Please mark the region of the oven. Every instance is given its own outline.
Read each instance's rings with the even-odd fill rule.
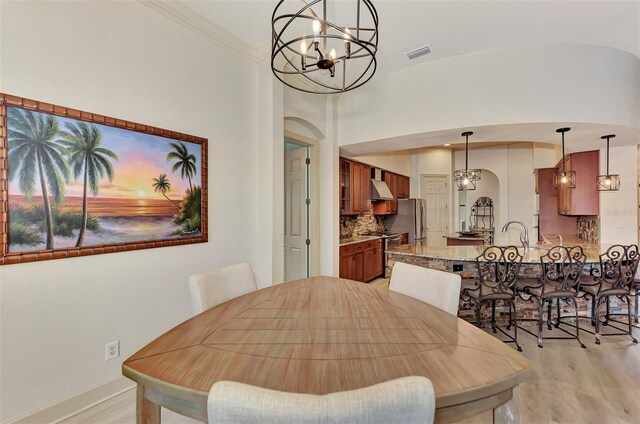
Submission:
[[[390,271],[387,267],[388,261],[388,256],[387,252],[389,248],[399,246],[401,245],[401,233],[386,233],[382,235],[384,242],[384,249],[383,254],[384,262],[383,266],[384,274],[385,278],[390,278]]]

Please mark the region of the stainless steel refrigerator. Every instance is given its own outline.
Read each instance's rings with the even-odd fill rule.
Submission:
[[[388,232],[398,233],[409,232],[409,244],[426,244],[426,201],[423,199],[398,199],[398,211],[397,215],[391,215],[386,219],[387,229]]]

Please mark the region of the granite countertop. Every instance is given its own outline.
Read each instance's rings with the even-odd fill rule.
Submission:
[[[379,236],[373,236],[357,235],[353,235],[355,236],[347,237],[345,238],[341,237],[339,242],[339,246],[343,246],[362,242],[367,241],[380,239],[383,237]]]
[[[478,256],[489,246],[423,246],[408,244],[390,248],[387,252],[391,255],[406,256],[414,256],[448,260],[465,261],[475,261]],[[539,263],[541,257],[547,253],[545,246],[541,246],[527,252],[523,259],[523,263]],[[581,244],[587,257],[587,263],[599,262],[599,255],[601,252],[599,246],[591,244]]]

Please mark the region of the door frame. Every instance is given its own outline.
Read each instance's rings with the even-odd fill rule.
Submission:
[[[310,241],[308,258],[309,276],[315,276],[319,275],[320,265],[320,231],[319,212],[320,208],[319,187],[319,180],[318,176],[319,168],[319,146],[317,141],[284,130],[283,148],[286,141],[293,142],[309,148],[309,156],[311,159],[308,171],[308,176],[310,179],[309,191],[311,202],[309,206],[309,215],[308,220]]]
[[[428,173],[426,174],[420,174],[419,185],[419,189],[420,197],[424,199],[423,194],[423,179],[431,177],[432,178],[446,178],[447,184],[449,188],[448,193],[447,203],[448,207],[448,213],[445,215],[447,223],[448,231],[452,232],[453,213],[453,209],[451,206],[453,199],[453,187],[451,176],[451,174],[434,174]],[[425,224],[426,227],[426,221]]]

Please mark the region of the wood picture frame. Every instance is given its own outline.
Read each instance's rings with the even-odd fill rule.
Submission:
[[[2,247],[0,265],[5,265],[47,260],[208,242],[208,139],[7,94],[0,93],[0,240]],[[180,188],[184,189],[182,199],[177,198]],[[63,196],[75,190],[76,196]],[[34,199],[41,198],[42,208]],[[82,189],[80,201],[76,195]]]

